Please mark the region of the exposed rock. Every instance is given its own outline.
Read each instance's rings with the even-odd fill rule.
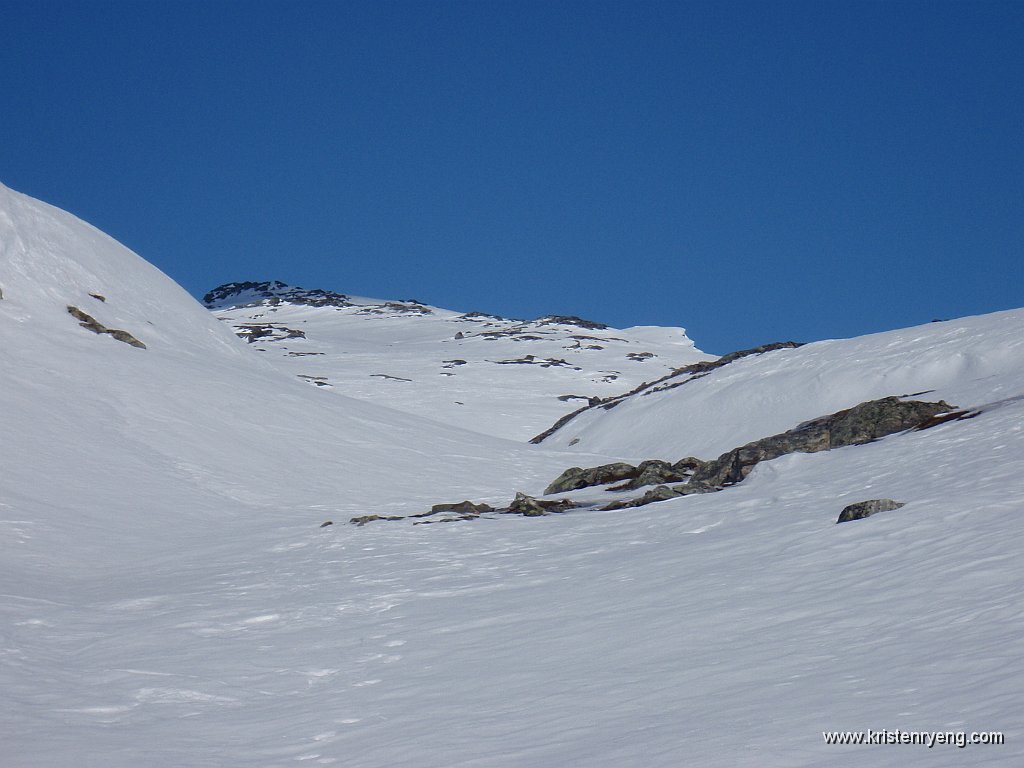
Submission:
[[[983,412],[982,410],[958,410],[947,413],[939,414],[925,420],[921,423],[914,427],[914,431],[922,431],[948,422],[965,420],[975,418]]]
[[[945,402],[903,401],[896,397],[864,402],[852,408],[812,420],[784,433],[765,438],[732,450],[698,468],[690,482],[719,487],[741,482],[757,463],[795,452],[810,453],[852,445],[864,444],[884,436],[916,427],[938,414],[955,409]]]
[[[106,302],[106,298],[102,295],[97,293],[90,293],[89,296],[102,302]]]
[[[138,348],[146,349],[146,345],[128,332],[120,329],[110,329],[98,322],[95,318],[72,305],[67,305],[67,312],[78,320],[81,327],[85,328],[97,334],[102,334],[109,335],[117,340]]]
[[[508,508],[504,510],[498,510],[505,513],[520,514],[526,517],[543,516],[552,512],[559,513],[578,507],[576,503],[568,499],[556,500],[547,500],[537,499],[517,491],[515,498]]]
[[[650,485],[660,485],[666,483],[680,482],[687,479],[688,475],[694,471],[677,470],[675,466],[666,461],[654,460],[646,460],[637,467],[638,474],[627,482],[607,489],[611,491],[630,490]]]
[[[350,523],[355,524],[360,527],[370,522],[379,520],[396,521],[406,519],[401,516],[383,516],[375,514],[367,515],[350,518]]]
[[[860,502],[849,505],[842,510],[837,520],[837,524],[844,522],[865,518],[880,512],[890,511],[898,509],[906,505],[904,503],[898,502],[891,499],[874,499]]]
[[[637,477],[641,471],[636,467],[622,462],[588,468],[573,467],[566,470],[545,489],[544,495],[548,495],[603,484],[617,482]]]
[[[691,481],[670,486],[660,485],[646,492],[643,496],[630,500],[615,502],[599,509],[608,510],[637,507],[651,503],[679,497],[717,492],[722,489],[701,483]]]
[[[459,316],[454,320],[461,321],[494,320],[500,321],[507,319],[497,315],[476,311],[470,311]]]
[[[246,323],[235,326],[236,335],[244,339],[250,344],[258,340],[277,341],[294,338],[305,338],[305,334],[302,330],[288,328],[282,325],[269,323]]]
[[[587,329],[596,330],[603,330],[609,327],[605,324],[580,318],[575,316],[548,315],[537,319],[535,322],[542,325],[549,324],[557,324],[570,325]]]
[[[322,528],[330,526],[332,526],[334,522],[329,520],[324,522],[318,527]]]
[[[327,306],[342,307],[352,306],[346,295],[319,289],[306,289],[290,286],[279,281],[268,282],[240,282],[223,284],[204,295],[203,301],[206,306],[252,306],[263,304],[274,306],[286,302],[292,304],[319,307]],[[252,297],[231,305],[230,299],[249,292]]]
[[[539,365],[544,368],[553,367],[569,367],[575,370],[581,370],[573,366],[563,359],[548,358],[546,359],[539,359],[530,353],[521,358],[507,360],[491,361],[496,364],[507,365],[516,364]]]
[[[482,514],[495,511],[493,507],[484,503],[476,504],[468,500],[460,502],[436,504],[427,512],[411,515],[414,518],[420,518],[427,517],[443,513],[454,513],[459,516],[457,519],[468,519],[478,517]]]

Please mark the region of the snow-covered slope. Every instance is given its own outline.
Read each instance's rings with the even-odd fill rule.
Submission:
[[[0,765],[6,768],[352,765],[361,768],[795,766],[1018,765],[1024,760],[1018,713],[1024,708],[1022,543],[1024,539],[1024,368],[1018,340],[1020,313],[1008,313],[745,358],[671,390],[583,414],[541,446],[514,443],[344,395],[340,375],[333,388],[309,386],[267,352],[258,352],[141,259],[74,217],[0,187]],[[496,515],[449,525],[343,524],[353,514],[415,514],[442,500],[508,501],[515,490],[537,493],[566,466],[620,458],[706,456],[868,397],[926,390],[981,415],[864,445],[765,461],[734,488],[613,512],[583,510],[537,518]],[[1004,732],[1002,746],[828,746],[821,731]],[[849,502],[880,496],[905,502],[903,509],[836,526],[836,514]],[[352,367],[395,375],[376,338]],[[429,371],[442,335],[424,343],[420,370]],[[481,376],[473,400],[484,413],[489,376]],[[126,331],[146,348],[129,345],[102,329]],[[418,327],[392,317],[395,339]],[[93,318],[92,331],[70,314],[68,305]]]
[[[166,276],[97,230],[63,212],[0,187],[0,344],[4,357],[0,407],[3,425],[4,491],[13,510],[31,502],[34,511],[28,524],[34,538],[80,542],[63,556],[105,548],[109,541],[81,535],[81,527],[93,526],[111,536],[168,537],[169,530],[236,515],[235,502],[266,508],[276,519],[310,518],[311,505],[346,514],[410,498],[433,499],[443,492],[485,494],[518,473],[523,484],[537,483],[558,461],[517,446],[359,400],[319,391],[275,370]],[[128,332],[144,349],[82,326],[83,314],[102,328]]]
[[[218,316],[282,370],[320,387],[412,413],[425,414],[451,424],[511,439],[528,440],[555,420],[591,399],[624,393],[644,381],[654,380],[683,365],[713,358],[697,350],[681,328],[638,327],[621,330],[573,317],[551,316],[532,321],[517,321],[479,313],[458,313],[409,301],[372,300],[319,290],[305,290],[275,282],[229,284],[210,291],[205,300]]]
[[[688,455],[709,458],[750,441],[790,429],[807,420],[870,400],[889,396],[912,395],[931,401],[942,399],[961,408],[974,409],[1024,393],[1024,309],[976,316],[845,340],[830,340],[744,357],[707,373],[677,376],[631,396],[608,409],[598,406],[581,413],[544,441],[548,444],[627,457],[648,457],[660,449],[677,458]]]

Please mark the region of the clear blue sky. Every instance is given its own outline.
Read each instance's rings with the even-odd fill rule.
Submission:
[[[700,347],[718,354],[768,341],[846,336],[1024,305],[1024,2],[446,2],[206,2],[1,0],[0,5],[0,182],[78,214],[134,249],[198,296],[224,281],[275,279],[310,287],[524,317],[574,313],[614,325],[684,325]]]

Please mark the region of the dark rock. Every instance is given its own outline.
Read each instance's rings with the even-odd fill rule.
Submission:
[[[445,503],[433,505],[429,512],[422,513],[411,515],[411,517],[418,518],[426,517],[444,513],[453,513],[463,516],[458,519],[467,519],[470,517],[477,517],[481,514],[495,511],[493,507],[484,503],[476,504],[468,500],[456,503]]]
[[[102,302],[106,302],[106,298],[102,295],[97,293],[90,293],[89,296]]]
[[[683,495],[713,492],[741,482],[758,463],[796,452],[809,453],[868,443],[891,434],[932,424],[938,415],[952,411],[960,418],[972,418],[972,412],[959,411],[945,402],[904,401],[896,396],[865,402],[851,408],[806,422],[789,431],[753,442],[723,454],[713,461],[706,462],[690,457],[672,465],[672,470],[693,471],[687,483],[670,487],[661,485],[637,499],[614,502],[601,509],[608,510],[634,507]],[[659,471],[661,462],[650,462],[654,472]],[[574,468],[573,478],[585,471]],[[854,518],[841,516],[840,522]]]
[[[948,422],[966,420],[974,418],[980,415],[984,411],[980,410],[957,410],[947,413],[939,414],[925,420],[921,423],[914,427],[914,431],[922,431]]]
[[[512,514],[520,514],[526,517],[543,516],[552,512],[559,513],[578,507],[576,503],[568,499],[556,500],[540,500],[517,491],[515,498],[508,508],[500,511]]]
[[[302,330],[288,328],[282,325],[269,323],[246,323],[235,326],[236,335],[244,339],[250,344],[258,340],[277,341],[295,338],[305,338],[305,334]]]
[[[638,476],[640,471],[636,466],[621,462],[589,468],[572,467],[566,470],[545,489],[544,495],[547,495],[631,479]]]
[[[758,463],[794,452],[811,453],[847,446],[867,443],[890,434],[914,428],[938,414],[955,409],[945,402],[903,401],[896,397],[864,402],[852,408],[812,420],[784,433],[761,439],[730,451],[696,469],[691,482],[720,487],[741,482]]]
[[[346,295],[319,289],[305,289],[288,285],[279,281],[268,282],[238,282],[223,284],[204,295],[203,302],[207,307],[254,306],[262,304],[276,306],[284,302],[298,305],[343,307],[352,306]],[[254,296],[243,302],[234,302],[230,300],[250,291]]]
[[[78,320],[81,327],[85,328],[97,334],[103,334],[112,336],[116,340],[121,341],[137,348],[146,349],[146,345],[128,332],[120,329],[110,329],[98,322],[95,318],[72,305],[68,305],[67,308],[68,313]]]
[[[322,528],[330,526],[332,526],[334,522],[329,520],[324,522],[318,527]]]
[[[676,486],[672,487],[665,485],[660,485],[648,491],[642,496],[638,498],[613,502],[601,508],[602,511],[609,511],[628,508],[633,508],[656,502],[662,501],[690,494],[684,490],[686,486]]]
[[[630,490],[650,485],[660,485],[666,483],[680,482],[688,478],[686,473],[675,469],[674,465],[658,460],[646,460],[637,467],[638,475],[625,483],[607,489],[611,491]]]
[[[702,460],[694,457],[687,457],[676,462],[672,465],[672,469],[682,474],[692,474],[706,463]]]
[[[891,499],[874,499],[864,501],[849,505],[842,510],[837,520],[837,524],[854,520],[865,518],[880,512],[890,511],[898,509],[906,505]]]
[[[361,527],[370,522],[380,520],[397,521],[405,518],[401,516],[383,516],[375,514],[360,516],[351,518],[349,522]]]

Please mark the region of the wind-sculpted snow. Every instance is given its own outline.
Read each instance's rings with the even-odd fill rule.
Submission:
[[[284,307],[264,318],[228,318],[305,331],[306,337],[248,344],[163,275],[109,238],[67,214],[0,187],[0,765],[9,768],[343,765],[363,768],[728,767],[772,768],[1006,765],[1024,764],[1018,712],[1024,710],[1023,612],[1024,402],[1019,311],[740,359],[684,386],[623,403],[581,429],[573,451],[509,442],[480,432],[535,431],[533,403],[508,399],[506,375],[544,394],[604,395],[600,386],[556,390],[552,377],[579,375],[568,367],[486,364],[490,360],[566,358],[594,380],[587,354],[561,350],[573,334],[628,338],[614,353],[656,352],[635,366],[679,367],[658,346],[696,355],[679,331],[517,327],[487,318],[391,311],[354,315],[359,307]],[[337,524],[362,515],[408,517],[466,499],[498,507],[516,491],[535,496],[565,468],[656,456],[710,456],[860,401],[928,389],[978,416],[839,450],[775,457],[726,490],[610,513],[582,507],[547,516],[500,515],[483,525]],[[444,397],[471,403],[483,426],[472,432],[426,418],[442,410],[427,387],[419,413],[345,395],[360,382],[398,395],[434,361],[453,386]],[[1003,746],[827,746],[822,731],[1004,731]],[[271,343],[300,352],[339,350],[329,369],[282,369]],[[842,525],[834,522],[848,504],[889,498],[905,506]],[[82,327],[66,308],[75,305],[103,328],[128,330],[147,345],[143,350]],[[361,333],[343,344],[321,312],[332,312]],[[609,497],[601,487],[572,492],[592,508]],[[309,387],[297,374],[328,377],[333,387]],[[587,444],[608,446],[606,453],[582,454]]]

